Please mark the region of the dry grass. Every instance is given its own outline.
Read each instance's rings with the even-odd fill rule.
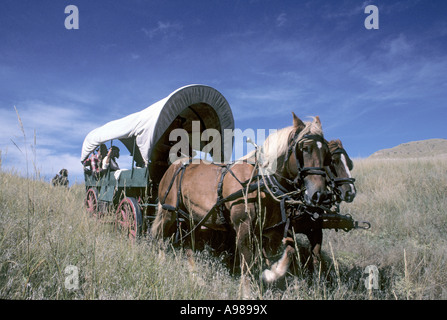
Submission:
[[[358,195],[352,204],[343,204],[342,212],[349,213],[359,220],[363,219],[371,222],[373,228],[369,231],[353,231],[347,234],[327,231],[326,243],[331,242],[340,262],[348,274],[358,268],[363,269],[368,265],[376,265],[380,273],[380,290],[373,291],[373,297],[381,299],[447,299],[447,271],[445,267],[447,260],[447,217],[445,209],[447,205],[447,163],[444,158],[431,158],[433,159],[369,160],[359,160],[355,162],[355,169],[353,173],[357,180]]]
[[[209,299],[229,299],[236,294],[237,283],[217,261],[210,261],[205,253],[196,256],[196,270],[188,273],[189,267],[183,251],[166,250],[162,244],[153,244],[146,239],[133,243],[114,231],[112,225],[100,223],[88,215],[83,208],[84,187],[78,185],[69,189],[51,187],[46,183],[28,180],[11,173],[0,172],[0,299]],[[66,266],[76,266],[79,271],[79,290],[68,290],[65,285],[66,278],[72,273],[65,274]],[[25,204],[30,201],[30,211]],[[29,187],[30,197],[26,194]]]
[[[16,173],[0,171],[0,299],[236,299],[240,297],[238,278],[231,275],[218,258],[205,251],[196,253],[194,271],[182,250],[174,250],[168,246],[145,238],[133,243],[115,233],[111,225],[102,223],[88,216],[83,208],[84,188],[78,184],[70,189],[54,188],[40,180],[20,178]],[[447,216],[445,210],[447,206],[447,162],[441,158],[386,161],[368,159],[355,161],[354,176],[357,180],[358,195],[353,203],[342,205],[342,212],[351,214],[355,219],[372,222],[372,230],[354,230],[350,232],[325,230],[323,246],[324,263],[322,269],[312,274],[300,265],[296,276],[289,276],[277,288],[264,288],[257,279],[253,279],[253,297],[265,299],[447,299]],[[366,290],[364,283],[367,276],[364,272],[367,265],[376,265],[379,271],[379,289]],[[79,290],[70,290],[65,287],[65,268],[71,265],[79,269]],[[305,249],[308,241],[299,234],[296,239]]]

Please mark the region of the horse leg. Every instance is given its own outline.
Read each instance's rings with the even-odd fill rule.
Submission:
[[[242,221],[235,227],[236,233],[236,250],[239,254],[240,261],[241,277],[241,287],[242,295],[243,299],[248,299],[250,296],[250,281],[248,275],[252,259],[251,244],[250,225],[249,221]]]
[[[235,233],[236,255],[240,260],[242,298],[250,298],[251,293],[250,286],[250,279],[249,275],[253,260],[254,238],[253,227],[256,221],[256,204],[258,200],[258,193],[254,191],[248,194],[244,194],[235,200],[231,200],[225,203],[225,207],[230,213],[229,218],[231,226]],[[246,181],[253,177],[254,171],[254,167],[249,164],[244,164],[240,163],[231,167],[232,174],[226,174],[223,180],[222,197],[224,198],[229,196],[240,190],[244,191],[244,188],[239,181]]]
[[[323,236],[322,228],[320,227],[314,227],[306,234],[310,242],[312,258],[312,261],[314,270],[318,270],[320,266],[321,258],[321,247]]]
[[[285,276],[286,273],[289,268],[292,261],[295,250],[293,244],[293,238],[284,238],[282,243],[286,246],[282,256],[277,262],[273,264],[271,268],[263,271],[262,276],[263,281],[268,284],[271,284]]]
[[[241,282],[241,291],[243,299],[250,299],[250,295],[251,291],[250,286],[250,279],[249,274],[253,258],[253,244],[252,221],[250,213],[254,211],[254,205],[251,204],[246,207],[244,203],[232,204],[230,213],[231,221],[236,234],[235,245],[236,243],[236,253],[240,260]]]

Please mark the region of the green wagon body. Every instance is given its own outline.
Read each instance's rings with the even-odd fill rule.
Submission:
[[[121,171],[117,181],[117,179],[113,171],[109,171],[98,178],[91,174],[85,174],[85,183],[86,191],[91,188],[96,188],[98,191],[98,201],[111,202],[116,201],[117,195],[124,194],[131,196],[139,195],[141,196],[146,193],[144,190],[151,185],[148,168],[135,168],[133,169]]]

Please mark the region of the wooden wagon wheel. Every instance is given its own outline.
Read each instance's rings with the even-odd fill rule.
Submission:
[[[142,230],[142,216],[140,207],[136,199],[132,197],[125,197],[120,201],[116,214],[116,223],[115,225],[117,230],[120,230],[125,233],[131,238],[133,239],[140,235]]]
[[[88,213],[95,217],[96,217],[100,216],[100,212],[98,210],[98,193],[96,189],[94,188],[89,188],[86,194],[85,202],[85,206]]]

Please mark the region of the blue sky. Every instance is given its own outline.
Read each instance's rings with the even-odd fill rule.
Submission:
[[[42,0],[37,1],[3,0],[0,13],[0,146],[3,168],[12,168],[23,173],[26,169],[24,158],[25,147],[14,106],[18,111],[25,129],[29,155],[41,175],[50,178],[64,166],[69,170],[71,180],[82,182],[82,167],[79,160],[83,139],[89,131],[107,122],[140,110],[163,98],[176,89],[188,84],[197,83],[213,86],[224,95],[232,108],[237,129],[280,129],[291,124],[291,110],[303,119],[320,115],[326,139],[341,138],[351,157],[366,157],[380,149],[392,147],[404,142],[433,138],[447,138],[447,1],[402,1],[316,0],[308,1],[234,0],[180,1],[118,0],[114,1]],[[65,7],[71,4],[79,8],[79,30],[67,30],[64,25]],[[368,4],[379,8],[379,30],[367,30],[363,24],[367,16],[363,11]]]

